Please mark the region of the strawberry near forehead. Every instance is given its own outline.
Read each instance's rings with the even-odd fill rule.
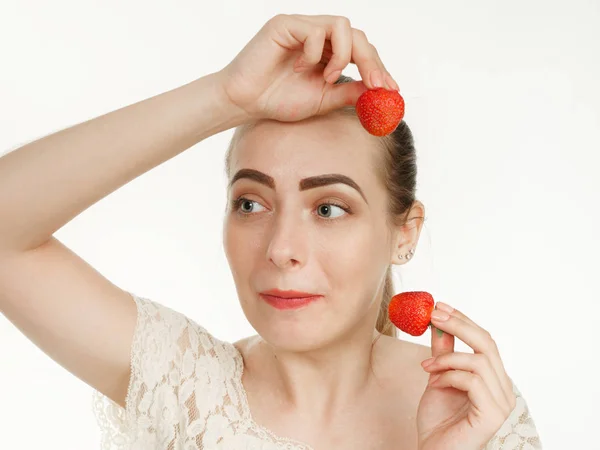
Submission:
[[[397,128],[404,116],[405,108],[404,100],[398,91],[381,88],[367,90],[358,98],[356,106],[356,113],[363,127],[371,134],[377,136],[385,136],[390,134]]]

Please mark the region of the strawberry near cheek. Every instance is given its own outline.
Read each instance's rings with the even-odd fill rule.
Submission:
[[[393,324],[402,331],[413,336],[419,336],[425,333],[431,322],[431,315],[434,309],[434,299],[430,293],[422,291],[410,291],[395,295],[391,300],[388,309],[388,317]]]

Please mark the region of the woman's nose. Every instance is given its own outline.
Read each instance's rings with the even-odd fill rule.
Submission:
[[[303,230],[303,224],[300,218],[287,214],[289,215],[281,215],[273,222],[273,226],[270,234],[267,252],[267,258],[278,267],[282,269],[300,266],[305,262],[306,234],[306,230]]]

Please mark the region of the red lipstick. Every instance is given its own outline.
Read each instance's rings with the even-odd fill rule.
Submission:
[[[283,310],[290,309],[296,309],[306,305],[322,297],[322,295],[300,291],[290,290],[283,291],[278,289],[273,289],[259,293],[260,297],[273,307]]]

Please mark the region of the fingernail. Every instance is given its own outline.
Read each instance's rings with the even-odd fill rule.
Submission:
[[[399,91],[399,87],[398,85],[392,77],[388,74],[386,76],[386,82],[390,88],[394,90]]]
[[[380,70],[376,69],[371,72],[371,83],[375,88],[383,87],[383,77]]]
[[[326,81],[332,84],[334,84],[339,78],[341,74],[341,72],[342,71],[338,70],[333,72],[326,78]]]
[[[423,367],[427,367],[431,365],[434,362],[435,358],[436,357],[432,357],[425,360],[421,363]]]
[[[444,311],[450,314],[454,311],[454,308],[447,304],[442,302],[437,302],[436,304],[436,308],[440,310]]]
[[[434,310],[432,313],[431,318],[435,320],[441,321],[445,321],[449,319],[451,317],[450,316],[447,312],[440,310]]]

